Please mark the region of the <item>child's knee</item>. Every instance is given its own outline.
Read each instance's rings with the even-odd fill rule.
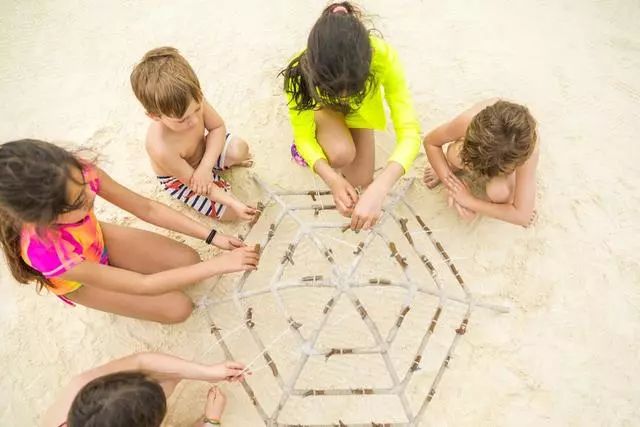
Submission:
[[[509,184],[507,179],[503,178],[493,178],[486,186],[486,193],[489,199],[494,203],[507,203],[511,201],[512,195],[512,191]]]
[[[175,257],[175,261],[178,266],[186,266],[195,264],[201,262],[201,259],[198,253],[192,248],[186,245],[182,245],[181,249],[177,252]]]
[[[247,142],[243,139],[234,137],[231,141],[226,153],[224,161],[224,167],[230,167],[236,165],[250,159],[250,155],[249,146]]]
[[[190,317],[193,311],[194,307],[193,303],[187,295],[181,292],[177,292],[171,306],[171,310],[167,310],[162,314],[162,318],[158,321],[165,324],[175,324],[183,322]]]
[[[356,151],[355,146],[352,141],[344,141],[344,143],[338,144],[334,147],[328,152],[326,152],[327,157],[330,165],[335,168],[342,168],[347,166],[351,164],[354,160],[356,155]]]

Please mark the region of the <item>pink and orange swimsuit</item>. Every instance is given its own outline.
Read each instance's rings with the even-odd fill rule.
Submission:
[[[24,261],[50,281],[52,285],[46,287],[69,305],[75,305],[65,295],[75,291],[83,285],[78,282],[62,279],[58,277],[84,261],[108,265],[108,256],[101,227],[92,209],[81,221],[75,223],[55,225],[39,233],[34,225],[24,225],[21,231],[21,255]],[[83,170],[83,175],[86,183],[96,195],[100,190],[100,183],[97,170],[94,166],[88,165]]]

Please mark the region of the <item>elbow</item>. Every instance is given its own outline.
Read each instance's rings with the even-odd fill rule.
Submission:
[[[521,211],[517,210],[512,222],[516,225],[518,225],[523,227],[528,228],[532,226],[536,215],[536,211],[532,207],[532,209],[521,210]]]

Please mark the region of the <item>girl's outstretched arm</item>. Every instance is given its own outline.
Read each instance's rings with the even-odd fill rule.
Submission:
[[[44,415],[42,425],[46,427],[57,427],[65,422],[67,415],[75,397],[84,386],[95,379],[113,373],[125,371],[142,371],[158,381],[163,388],[168,398],[176,384],[183,379],[191,379],[215,382],[225,380],[236,380],[241,378],[244,365],[236,362],[227,362],[211,365],[206,365],[188,361],[169,355],[158,353],[137,353],[107,363],[78,375],[71,380]]]
[[[111,291],[130,294],[147,295],[156,295],[182,289],[190,285],[216,275],[237,271],[256,270],[259,259],[259,255],[253,247],[243,247],[223,253],[211,259],[195,264],[151,274],[143,274],[112,266],[92,262],[84,261],[57,277],[67,280],[76,281],[88,286],[92,286]]]
[[[174,231],[199,239],[205,239],[211,230],[207,227],[171,208],[161,203],[151,200],[132,191],[115,181],[105,172],[101,169],[98,169],[100,184],[100,190],[99,195],[108,201],[124,210],[149,223],[166,229]]]

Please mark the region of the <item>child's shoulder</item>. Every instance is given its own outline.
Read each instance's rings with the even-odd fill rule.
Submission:
[[[154,122],[149,125],[149,127],[147,130],[145,141],[145,147],[147,151],[150,155],[159,155],[168,150],[168,141],[166,135],[163,131],[162,124]]]

